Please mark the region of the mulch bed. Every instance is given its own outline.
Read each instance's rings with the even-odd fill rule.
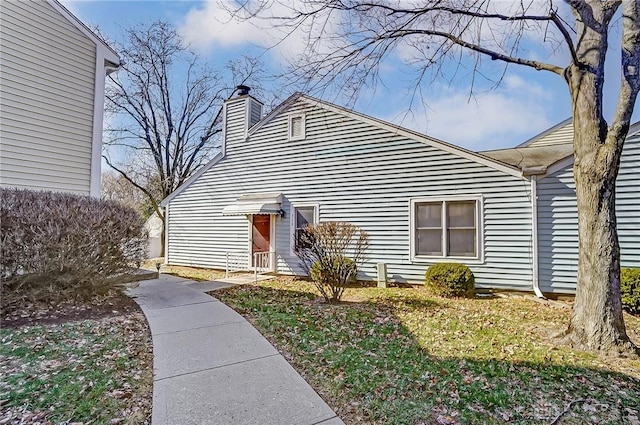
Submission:
[[[34,325],[53,324],[90,319],[98,319],[115,316],[128,315],[132,313],[141,311],[135,301],[119,291],[114,290],[107,294],[91,301],[69,300],[53,304],[38,302],[26,302],[18,308],[2,308],[1,321],[3,327],[12,328]]]

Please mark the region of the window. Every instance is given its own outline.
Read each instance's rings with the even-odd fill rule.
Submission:
[[[299,246],[301,241],[301,234],[307,226],[315,225],[318,221],[317,212],[317,205],[307,205],[305,206],[292,206],[292,225],[291,223],[292,231],[292,238],[291,249],[292,253],[295,253],[295,248]]]
[[[479,248],[480,244],[480,231],[478,221],[480,206],[480,199],[459,199],[455,198],[449,199],[416,199],[411,201],[412,233],[411,253],[413,257],[453,257],[480,258]]]
[[[289,115],[289,140],[301,140],[305,139],[305,114],[300,114],[296,115]]]

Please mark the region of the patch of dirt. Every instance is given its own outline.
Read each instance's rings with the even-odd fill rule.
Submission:
[[[25,326],[44,324],[54,324],[91,319],[96,319],[126,315],[141,311],[135,301],[118,290],[113,290],[107,294],[89,301],[70,300],[58,303],[26,302],[19,307],[9,310],[3,309],[1,313],[2,327],[14,328]]]

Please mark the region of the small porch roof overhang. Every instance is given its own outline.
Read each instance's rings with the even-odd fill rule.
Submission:
[[[266,194],[255,194],[243,195],[238,198],[235,203],[225,206],[222,212],[223,215],[282,215],[282,193],[268,193]]]

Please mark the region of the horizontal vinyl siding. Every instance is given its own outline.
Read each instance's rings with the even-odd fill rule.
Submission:
[[[621,267],[640,267],[640,132],[626,139],[616,184],[616,209],[618,225],[618,231],[621,253]]]
[[[578,250],[577,213],[575,194],[575,187],[573,179],[572,164],[555,173],[539,181],[537,187],[538,197],[537,202],[538,208],[539,284],[542,292],[574,292],[577,273]]]
[[[221,210],[243,194],[281,192],[284,196],[285,218],[276,217],[275,242],[278,270],[282,273],[301,273],[297,258],[290,253],[291,205],[318,204],[320,221],[343,220],[357,225],[369,232],[370,244],[367,262],[362,269],[362,278],[375,279],[375,263],[386,262],[389,277],[396,282],[421,283],[430,261],[412,262],[410,258],[409,233],[409,201],[411,197],[484,194],[484,262],[469,261],[479,287],[531,290],[531,222],[529,184],[516,177],[362,122],[300,102],[275,117],[247,140],[243,139],[243,103],[236,101],[227,104],[226,117],[228,121],[226,156],[170,202],[168,256],[168,263],[224,268],[226,251],[247,250],[249,223],[245,216],[224,217]],[[306,112],[306,139],[298,141],[287,141],[287,114],[291,112]]]
[[[545,135],[534,141],[527,146],[531,147],[535,147],[548,146],[559,144],[573,143],[573,124],[570,120],[570,122],[563,126],[550,133]]]
[[[76,27],[45,1],[3,1],[1,7],[2,18],[0,43],[2,68],[0,79],[0,140],[0,185],[34,189],[57,190],[86,194],[90,192],[96,50],[95,43],[79,31]]]
[[[569,293],[574,292],[577,278],[578,251],[577,210],[572,166],[570,165],[552,175],[540,180],[538,184],[539,273],[540,287],[543,292],[552,292]],[[640,177],[640,134],[626,140],[622,156],[619,174],[616,184],[616,208],[622,267],[640,267]]]

